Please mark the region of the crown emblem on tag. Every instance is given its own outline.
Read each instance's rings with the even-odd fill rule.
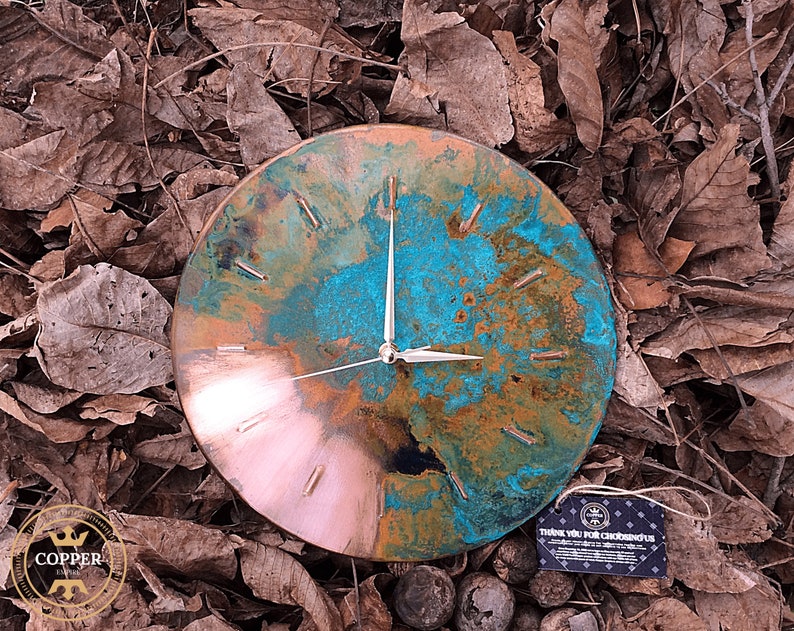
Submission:
[[[75,532],[71,526],[66,526],[61,533],[48,533],[54,545],[58,547],[69,546],[74,546],[79,547],[83,545],[89,532],[85,531],[78,537],[75,536]]]

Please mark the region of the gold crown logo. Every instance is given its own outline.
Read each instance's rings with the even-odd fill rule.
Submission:
[[[85,531],[78,537],[75,536],[75,532],[71,526],[67,526],[63,529],[62,534],[54,533],[48,533],[53,543],[56,547],[71,546],[79,547],[83,545],[89,532]]]

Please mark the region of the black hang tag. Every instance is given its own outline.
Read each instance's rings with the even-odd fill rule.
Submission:
[[[646,500],[630,497],[609,497],[586,495],[570,495],[564,499],[556,510],[551,504],[539,512],[536,521],[537,550],[540,569],[637,577],[666,578],[667,568],[663,514],[661,507]]]

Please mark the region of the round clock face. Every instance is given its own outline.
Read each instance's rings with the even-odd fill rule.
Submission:
[[[611,388],[615,357],[615,331],[608,291],[592,248],[571,215],[540,181],[502,154],[449,134],[409,126],[382,125],[344,129],[308,140],[258,168],[220,205],[200,236],[183,274],[173,320],[173,349],[177,388],[192,431],[210,462],[252,507],[294,535],[332,551],[380,560],[425,559],[453,554],[498,538],[531,517],[560,491],[581,461],[598,430]]]

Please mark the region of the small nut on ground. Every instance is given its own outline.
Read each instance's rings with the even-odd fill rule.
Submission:
[[[575,575],[570,573],[551,571],[545,571],[541,570],[534,575],[529,583],[529,590],[532,597],[544,608],[556,607],[562,605],[570,599],[574,591],[575,585]]]
[[[447,573],[438,568],[425,565],[418,565],[405,572],[399,579],[394,592],[394,608],[401,620],[405,623],[421,631],[431,631],[439,628],[451,618],[455,603],[455,587]]]
[[[547,614],[541,621],[539,631],[570,631],[569,620],[579,613],[576,609],[570,608],[558,609]]]
[[[499,578],[510,584],[517,584],[526,582],[538,571],[537,555],[534,543],[524,536],[514,536],[504,540],[497,550],[492,563],[495,572]]]
[[[454,619],[458,631],[508,631],[515,609],[515,597],[511,589],[501,580],[495,576],[484,573],[473,573],[464,577],[459,584]]]
[[[509,631],[539,631],[540,627],[540,623],[543,615],[536,607],[526,604],[517,605],[512,624]]]

